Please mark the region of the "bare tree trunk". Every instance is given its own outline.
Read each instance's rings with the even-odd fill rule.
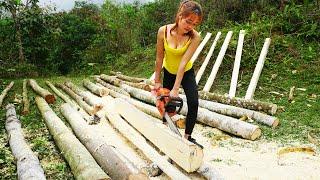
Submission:
[[[87,79],[86,78],[83,82],[84,87],[85,87],[95,94],[101,97],[103,96],[107,96],[109,94],[109,90],[105,88],[100,87],[91,82]]]
[[[269,114],[273,115],[276,113],[277,109],[277,105],[275,104],[265,102],[254,100],[248,100],[241,98],[232,98],[225,96],[213,93],[201,91],[199,91],[199,96],[201,99],[218,102],[221,103],[235,106],[253,110],[263,111]]]
[[[71,168],[72,172],[76,179],[87,179],[89,180],[93,179],[97,180],[104,179],[111,179],[99,166],[91,155],[88,151],[74,135],[61,120],[52,110],[48,104],[46,103],[44,99],[40,97],[36,97],[36,103],[40,112],[43,117],[48,128],[52,136],[64,157],[67,161]]]
[[[67,103],[68,103],[74,107],[74,109],[76,109],[82,116],[87,122],[91,122],[93,119],[93,117],[92,117],[86,112],[76,103],[70,99],[56,88],[51,82],[47,81],[46,82],[46,83],[52,90],[54,92],[62,99]]]
[[[23,109],[22,114],[24,115],[29,113],[29,103],[27,89],[27,84],[28,80],[26,79],[24,79],[23,82]]]
[[[83,108],[87,113],[91,115],[95,115],[98,110],[99,112],[100,108],[96,108],[96,109],[87,104],[83,99],[83,98],[75,93],[69,88],[62,84],[57,84],[58,87],[62,89],[71,97],[77,102],[79,106]]]
[[[19,63],[24,63],[25,57],[24,58],[23,46],[22,41],[21,28],[20,22],[17,16],[17,9],[15,6],[14,8],[10,8],[10,11],[12,15],[12,19],[13,18],[16,31],[16,37],[18,42],[19,56]]]
[[[119,79],[118,78],[114,76],[110,76],[103,74],[99,77],[109,83],[113,84],[115,86],[120,87],[121,84],[126,84],[132,87],[138,88],[141,89],[148,91],[151,91],[151,89],[149,85],[145,83],[141,82],[139,83],[135,83],[126,81]]]
[[[47,102],[50,104],[53,104],[55,102],[55,98],[53,94],[51,94],[48,90],[44,89],[38,85],[36,81],[32,79],[30,79],[29,82],[29,84],[36,93],[43,97],[46,101]]]
[[[127,92],[120,88],[112,85],[108,83],[107,83],[103,80],[97,77],[96,76],[95,81],[107,88],[116,92],[124,95],[130,97],[130,96]]]
[[[115,147],[108,145],[107,141],[101,136],[97,135],[95,131],[88,126],[83,120],[81,116],[68,104],[63,104],[61,108],[61,112],[68,121],[76,135],[79,139],[86,147],[96,160],[105,172],[109,174],[112,179],[148,179],[146,175],[142,174],[137,167],[132,164],[129,159],[120,153]]]
[[[41,180],[45,180],[46,178],[43,170],[38,159],[26,142],[21,128],[21,123],[18,118],[17,118],[15,109],[13,104],[8,104],[6,107],[7,112],[6,115],[7,119],[6,120],[5,126],[8,133],[10,147],[15,158],[17,162],[17,171],[18,179],[23,180],[30,179]]]
[[[139,83],[144,81],[144,78],[131,77],[129,76],[124,75],[120,72],[118,72],[110,71],[110,74],[115,76],[122,80],[127,81],[134,83]]]
[[[6,96],[8,92],[12,87],[14,84],[13,80],[2,92],[0,96],[0,108],[2,105],[3,101]]]

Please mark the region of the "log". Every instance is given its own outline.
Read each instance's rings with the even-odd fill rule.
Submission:
[[[212,34],[213,33],[207,33],[205,37],[199,45],[193,55],[190,60],[193,64],[197,58],[204,47],[210,38]]]
[[[101,79],[96,77],[95,80],[97,82],[107,88],[114,91],[122,94],[126,96],[130,96],[127,92],[122,89],[118,87],[116,87],[108,83]]]
[[[198,84],[206,68],[213,53],[216,46],[217,42],[221,35],[221,32],[218,32],[214,40],[206,57],[203,63],[197,73],[196,78],[196,83]]]
[[[144,138],[132,127],[120,117],[115,108],[113,98],[109,96],[106,97],[106,104],[108,104],[108,106],[104,106],[106,116],[112,125],[119,131],[129,140],[136,146],[152,161],[156,163],[158,167],[172,179],[190,179],[182,173],[176,168],[174,167],[163,157],[154,149],[146,142],[145,138]]]
[[[17,171],[18,179],[23,180],[27,179],[44,180],[46,179],[44,172],[37,157],[32,151],[31,149],[26,142],[24,138],[23,132],[21,127],[21,123],[19,119],[17,118],[15,108],[13,104],[8,104],[6,107],[7,112],[6,113],[6,118],[5,127],[7,131],[8,134],[10,147],[13,154],[17,162]]]
[[[101,136],[97,135],[95,131],[88,126],[84,121],[79,113],[72,108],[70,104],[63,104],[60,109],[62,114],[67,120],[71,126],[75,134],[78,138],[84,145],[92,155],[104,171],[113,179],[148,179],[146,175],[140,172],[139,169],[130,162],[128,158],[121,154],[115,147],[108,145],[107,141]]]
[[[3,101],[6,96],[8,92],[12,87],[14,84],[13,80],[2,92],[0,96],[0,108],[2,105]]]
[[[101,103],[99,98],[88,91],[85,91],[81,89],[77,86],[72,83],[73,82],[68,81],[64,83],[64,84],[68,87],[74,92],[78,95],[82,97],[85,102],[94,107],[94,109],[99,109],[100,111],[101,107]]]
[[[217,58],[213,67],[210,75],[203,89],[203,91],[205,91],[209,92],[213,83],[220,66],[224,57],[226,51],[228,47],[228,45],[231,39],[233,31],[229,31],[227,34],[222,46],[219,53]]]
[[[57,84],[57,86],[63,90],[78,103],[78,105],[84,109],[89,115],[95,115],[97,111],[98,111],[102,108],[101,107],[97,108],[99,107],[94,108],[89,105],[84,101],[82,97],[73,92],[71,89],[66,86],[62,84]]]
[[[206,100],[213,101],[221,103],[235,106],[253,110],[262,111],[267,113],[271,115],[273,115],[276,113],[277,109],[277,105],[272,103],[265,102],[254,100],[248,100],[241,98],[236,98],[238,97],[232,98],[214,93],[199,91],[199,97],[204,100]]]
[[[252,77],[248,88],[245,97],[245,99],[250,100],[248,99],[253,99],[254,94],[258,81],[264,65],[264,62],[266,58],[268,51],[268,49],[270,45],[271,40],[270,38],[266,38],[262,49],[256,66]]]
[[[32,79],[30,79],[29,82],[29,84],[35,92],[45,99],[47,103],[52,104],[55,102],[55,98],[53,94],[51,94],[48,90],[44,89],[38,85],[36,81]]]
[[[103,96],[107,96],[109,94],[109,90],[105,88],[100,87],[96,85],[87,79],[86,78],[83,82],[84,87],[86,87],[88,89],[93,93],[101,97]]]
[[[113,75],[122,80],[127,81],[134,83],[139,83],[144,81],[144,78],[132,77],[124,75],[120,73],[117,73],[113,71],[110,71],[110,74]]]
[[[223,104],[205,100],[199,99],[199,106],[203,108],[205,108],[211,111],[221,114],[234,117],[240,118],[244,116],[251,118],[257,121],[258,122],[265,124],[274,128],[274,127],[278,126],[279,122],[279,119],[275,117],[255,111],[242,108],[228,105]],[[185,101],[187,100],[185,99],[187,98],[183,97]]]
[[[22,115],[25,115],[29,113],[29,103],[27,89],[27,81],[28,83],[27,79],[24,79],[23,82],[23,94],[22,92],[23,98],[23,106]]]
[[[94,121],[92,120],[95,119],[91,116],[82,108],[76,103],[70,99],[56,88],[50,81],[46,81],[45,83],[50,87],[53,92],[67,103],[68,103],[81,114],[84,119],[88,122]]]
[[[145,83],[141,82],[142,83],[134,83],[121,80],[114,76],[110,76],[103,74],[99,77],[107,82],[115,86],[120,87],[121,84],[126,84],[133,87],[149,91],[151,91],[151,89],[149,85]]]
[[[246,139],[254,140],[261,136],[261,131],[258,126],[247,123],[234,118],[222,115],[208,110],[203,108],[199,107],[198,112],[197,122],[198,121],[210,126],[211,126],[238,136],[242,137]],[[131,96],[149,103],[155,104],[156,102],[156,98],[149,92],[138,89],[125,85],[121,85],[122,88],[128,92]],[[185,102],[181,111],[181,114],[186,115],[187,115],[187,109],[186,104]]]
[[[42,97],[37,96],[35,100],[38,108],[42,115],[48,128],[51,135],[52,135],[55,142],[59,149],[71,168],[72,172],[76,179],[94,179],[98,180],[103,179],[111,179],[99,166],[89,152],[73,134],[62,121],[53,111],[45,101]]]
[[[240,30],[238,43],[236,53],[235,61],[233,70],[232,75],[230,87],[229,93],[229,97],[233,98],[234,97],[235,97],[237,85],[239,71],[240,67],[240,63],[242,54],[243,44],[244,40],[245,32],[244,30]]]
[[[171,159],[187,172],[194,172],[199,168],[202,163],[203,157],[203,152],[201,148],[194,144],[183,138],[178,136],[170,131],[169,132],[164,129],[157,127],[148,116],[144,113],[140,111],[132,105],[122,99],[116,98],[115,101],[115,106],[118,113],[123,117],[135,128],[163,152]]]

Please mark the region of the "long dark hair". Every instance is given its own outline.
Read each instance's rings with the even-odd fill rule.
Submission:
[[[198,16],[200,21],[198,22],[201,22],[203,18],[203,12],[201,7],[200,4],[194,1],[190,0],[183,0],[180,4],[177,12],[175,20],[175,24],[171,30],[170,31],[170,32],[178,27],[179,17],[180,16],[184,17],[188,17],[189,15],[194,14]],[[191,38],[194,36],[193,29],[185,34],[186,35],[190,36]]]

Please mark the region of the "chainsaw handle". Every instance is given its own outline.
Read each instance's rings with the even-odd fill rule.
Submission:
[[[172,97],[168,95],[160,95],[162,96],[158,96],[157,99],[162,100],[167,97],[171,99],[169,101],[166,105],[170,104],[168,103],[174,104],[174,106],[179,106],[179,108],[176,112],[177,114],[180,113],[181,110],[183,106],[183,99],[179,97]]]

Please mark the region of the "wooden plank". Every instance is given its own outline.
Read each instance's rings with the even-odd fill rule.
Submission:
[[[264,62],[266,58],[268,51],[269,45],[270,47],[271,40],[270,38],[266,38],[260,55],[256,66],[252,77],[248,88],[246,93],[245,98],[246,99],[248,100],[253,99],[254,94],[258,81],[264,65]]]
[[[203,152],[201,148],[197,146],[183,138],[178,136],[170,131],[160,128],[153,123],[145,113],[142,112],[132,105],[124,100],[116,97],[115,101],[116,109],[120,115],[124,117],[127,121],[141,133],[156,146],[163,152],[167,155],[182,168],[188,172],[192,172],[197,170],[200,166],[202,162],[203,158]]]
[[[210,75],[203,89],[203,91],[205,91],[209,92],[213,83],[217,73],[222,61],[226,51],[228,47],[228,45],[231,39],[233,31],[229,31],[227,34],[223,44],[221,48],[215,63],[213,67]]]
[[[190,179],[181,172],[171,164],[168,162],[166,158],[162,156],[153,148],[147,143],[145,138],[136,130],[131,126],[124,120],[121,117],[116,111],[114,104],[114,100],[111,96],[109,96],[103,97],[106,102],[109,105],[104,107],[102,110],[105,115],[110,122],[113,126],[115,128],[125,137],[130,141],[137,147],[152,161],[157,164],[158,167],[172,179],[176,179],[178,180],[183,179],[185,180]]]
[[[198,72],[197,71],[196,80],[197,84],[198,84],[205,70],[205,68],[206,68],[213,53],[216,46],[217,42],[221,35],[221,32],[218,32],[215,38],[213,44],[212,42],[212,46],[211,46],[209,51],[205,59]]]
[[[237,84],[239,71],[240,67],[240,64],[242,52],[244,39],[245,32],[244,30],[240,30],[238,42],[236,53],[235,61],[233,70],[232,74],[231,85],[230,83],[229,97],[233,98],[234,96],[235,98]]]

